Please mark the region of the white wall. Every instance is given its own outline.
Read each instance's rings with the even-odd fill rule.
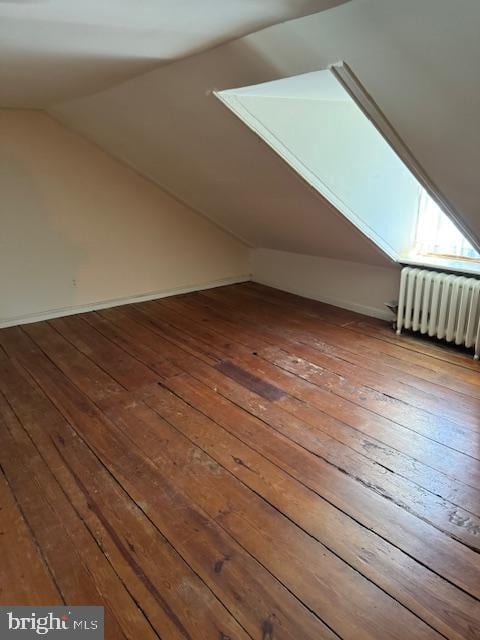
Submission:
[[[157,186],[41,112],[5,110],[0,113],[0,326],[55,315],[145,295],[160,295],[178,289],[200,288],[220,282],[241,279],[249,274],[248,251],[246,246],[164,192]]]
[[[384,303],[398,298],[400,267],[386,268],[351,262],[265,249],[254,249],[252,253],[253,280],[257,282],[310,298],[369,315],[389,320],[393,318],[391,313],[385,308]]]

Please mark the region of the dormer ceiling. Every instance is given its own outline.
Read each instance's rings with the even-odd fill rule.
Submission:
[[[341,4],[344,0],[174,0],[27,0],[0,0],[0,107],[44,107],[54,102],[94,92],[163,64],[258,30],[264,27]]]

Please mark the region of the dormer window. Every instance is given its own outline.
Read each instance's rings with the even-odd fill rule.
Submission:
[[[458,215],[436,188],[391,125],[348,67],[342,63],[332,68],[247,87],[216,92],[216,96],[270,146],[312,187],[327,200],[381,250],[396,262],[418,262],[432,266],[431,260],[458,261],[474,261],[467,268],[480,271],[480,254],[463,233],[467,231]],[[455,268],[450,264],[445,268]]]

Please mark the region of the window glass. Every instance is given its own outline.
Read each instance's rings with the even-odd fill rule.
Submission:
[[[417,254],[428,255],[437,255],[480,260],[480,255],[446,215],[442,211],[433,199],[422,189],[419,201],[419,206],[415,245],[414,249]]]

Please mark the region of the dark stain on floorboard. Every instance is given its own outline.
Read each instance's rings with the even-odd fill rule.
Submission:
[[[266,381],[247,371],[238,365],[228,360],[223,360],[214,367],[246,388],[267,400],[271,401],[275,401],[285,397],[286,393],[282,390]]]

